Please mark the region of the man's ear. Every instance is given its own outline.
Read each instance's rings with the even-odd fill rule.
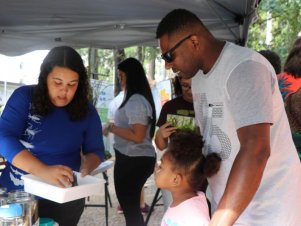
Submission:
[[[198,48],[199,44],[199,39],[197,35],[192,35],[190,38],[191,42],[192,41],[194,48]]]

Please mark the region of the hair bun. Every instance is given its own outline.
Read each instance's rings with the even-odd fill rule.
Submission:
[[[220,168],[221,158],[217,153],[209,153],[205,158],[203,170],[204,174],[206,177],[210,177],[217,173]]]

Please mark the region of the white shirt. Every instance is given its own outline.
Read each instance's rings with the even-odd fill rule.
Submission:
[[[120,91],[118,95],[110,102],[108,109],[108,118],[109,122],[114,122],[114,118],[116,110],[118,109],[122,102],[124,98],[124,91]]]
[[[274,70],[264,57],[252,50],[227,43],[224,48],[219,58],[209,73],[203,74],[201,70],[192,80],[192,88],[195,112],[197,121],[205,140],[204,154],[215,152],[219,153],[222,158],[221,168],[218,173],[208,180],[213,197],[211,201],[214,212],[223,194],[233,162],[240,149],[240,145],[237,135],[237,129],[246,126],[261,123],[271,123],[271,134],[270,138],[271,152],[259,187],[251,202],[234,225],[275,226],[281,226],[288,225],[297,226],[301,225],[301,165],[292,138],[286,114]]]

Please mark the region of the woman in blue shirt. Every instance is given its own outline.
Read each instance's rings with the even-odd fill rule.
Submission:
[[[97,167],[104,155],[104,151],[101,122],[96,110],[89,102],[89,94],[90,90],[88,77],[82,60],[79,54],[70,47],[63,46],[53,48],[45,58],[42,64],[37,85],[23,86],[15,90],[7,103],[0,120],[0,153],[7,161],[7,165],[0,178],[0,184],[9,190],[22,189],[23,183],[21,176],[28,173],[32,174],[60,187],[70,187],[73,181],[73,171],[80,171],[83,176],[87,175]],[[61,225],[71,226],[77,225],[84,208],[84,199],[76,200],[68,203],[60,204],[48,200],[40,199],[39,204],[39,216],[52,218]]]

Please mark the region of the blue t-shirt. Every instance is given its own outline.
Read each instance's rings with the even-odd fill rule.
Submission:
[[[71,121],[65,108],[59,107],[55,107],[52,112],[45,116],[34,115],[30,113],[33,89],[34,86],[22,86],[14,91],[8,102],[0,119],[0,153],[7,161],[7,165],[2,173],[0,180],[0,184],[10,190],[23,188],[23,182],[21,176],[27,173],[13,166],[11,163],[16,154],[25,149],[29,150],[33,155],[46,164],[51,165],[56,165],[58,164],[68,166],[74,170],[79,171],[81,160],[80,153],[81,149],[84,154],[90,153],[94,153],[103,159],[104,155],[104,147],[102,137],[102,132],[101,121],[95,108],[90,103],[88,115],[83,119],[79,121]]]

